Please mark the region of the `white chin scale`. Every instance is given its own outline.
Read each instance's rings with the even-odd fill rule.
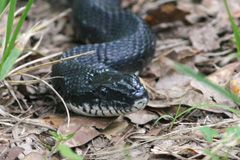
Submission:
[[[143,99],[139,99],[134,102],[132,111],[134,112],[135,111],[143,109],[147,104],[148,103],[148,99],[146,98],[141,98]]]
[[[147,104],[148,103],[148,99],[146,98],[141,98],[143,99],[136,100],[131,108],[127,107],[126,108],[118,107],[120,108],[108,106],[108,108],[107,108],[103,106],[101,108],[98,106],[97,105],[93,106],[90,107],[88,103],[84,103],[83,106],[76,106],[71,103],[67,103],[68,108],[74,112],[81,115],[96,117],[110,117],[117,116],[133,112],[143,109]]]

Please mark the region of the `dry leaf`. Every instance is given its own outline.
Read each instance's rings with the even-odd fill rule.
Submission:
[[[129,125],[127,121],[121,118],[119,118],[117,119],[110,124],[107,128],[103,130],[104,131],[100,133],[104,134],[108,139],[110,139],[114,136],[119,136]]]
[[[169,75],[167,75],[159,80],[156,84],[156,88],[158,93],[165,96],[169,99],[182,97],[185,93],[185,91],[187,88],[190,82],[191,78],[187,76],[177,73],[173,73]]]
[[[239,73],[234,76],[233,77],[230,81],[229,83],[229,87],[231,92],[239,97],[240,95],[240,74]]]
[[[188,13],[176,7],[176,3],[172,2],[167,3],[163,4],[161,2],[157,2],[161,4],[156,4],[154,7],[156,8],[147,11],[147,17],[146,15],[145,20],[151,25],[155,25],[160,23],[167,22],[169,23],[175,21],[184,21],[185,19],[185,17]]]
[[[240,63],[232,63],[220,69],[216,72],[207,77],[209,80],[218,85],[221,87],[226,88],[226,86],[232,77],[240,68]],[[191,83],[191,86],[196,89],[200,90],[207,99],[217,103],[220,104],[226,105],[230,107],[233,107],[237,105],[231,100],[225,97],[219,93],[208,86],[198,81],[193,80]]]
[[[0,155],[0,160],[14,160],[18,158],[19,154],[21,154],[23,151],[23,149],[19,147],[12,147],[12,148],[5,150],[0,150],[3,151]]]
[[[60,126],[58,130],[60,134],[66,135],[70,134],[75,133],[73,138],[67,141],[66,143],[69,147],[73,147],[80,146],[88,142],[101,134],[97,129],[104,129],[110,124],[114,121],[114,118],[102,118],[84,117],[73,117],[75,118],[71,118],[71,121],[69,127],[66,123]]]
[[[189,37],[192,43],[193,47],[200,51],[210,51],[215,50],[220,48],[219,37],[218,37],[216,29],[211,25],[206,25],[200,28],[196,28],[191,30],[189,34]]]
[[[25,156],[23,160],[44,160],[45,159],[44,155],[41,154],[36,152],[33,152],[29,153],[29,154]]]
[[[50,126],[56,129],[60,127],[59,126],[63,124],[66,118],[64,116],[60,115],[46,115],[48,116],[44,116],[42,119],[43,123],[45,123],[45,124]]]
[[[145,110],[140,110],[140,111],[125,115],[125,117],[126,117],[130,119],[132,123],[138,124],[140,125],[145,124],[149,122],[158,118],[159,116],[156,114],[152,112]]]

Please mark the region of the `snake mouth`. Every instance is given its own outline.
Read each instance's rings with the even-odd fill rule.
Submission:
[[[104,107],[102,106],[100,109],[98,105],[91,106],[87,103],[81,104],[82,105],[78,105],[71,103],[67,103],[68,108],[72,111],[79,114],[87,116],[98,117],[112,117],[126,114],[134,111],[138,110],[140,109],[130,108],[132,109],[126,108],[121,108],[115,109],[117,108],[112,106]]]
[[[148,102],[148,98],[147,97],[143,97],[143,98],[136,100],[133,105],[133,111],[132,109],[133,112],[139,110],[143,109],[147,104]]]
[[[106,106],[102,105],[100,106],[96,104],[93,105],[88,103],[77,104],[71,103],[67,103],[69,109],[76,113],[87,116],[107,117],[110,117],[122,115],[138,111],[139,110],[144,109],[148,102],[148,97],[142,97],[142,98],[135,100],[133,104],[130,106],[126,104],[121,106],[112,105],[114,106],[109,105],[108,106],[106,102]]]

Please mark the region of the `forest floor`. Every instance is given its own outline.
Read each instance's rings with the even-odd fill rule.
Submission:
[[[25,159],[23,160],[60,159],[56,145],[56,137],[75,133],[64,143],[86,159],[124,159],[128,160],[181,159],[240,159],[240,128],[239,124],[240,120],[238,105],[230,99],[203,83],[176,71],[173,64],[177,62],[188,66],[194,70],[205,75],[207,79],[218,85],[235,93],[239,93],[240,77],[239,79],[240,64],[237,58],[231,25],[223,1],[219,0],[182,0],[177,2],[170,0],[123,0],[122,5],[143,18],[151,27],[157,38],[157,44],[155,57],[140,76],[149,92],[150,101],[145,109],[132,114],[111,118],[98,118],[79,116],[70,112],[70,120],[67,116],[66,112],[60,99],[52,89],[50,81],[51,66],[58,55],[63,51],[77,45],[74,41],[74,33],[72,29],[71,10],[58,1],[54,1],[52,5],[42,0],[36,0],[22,30],[22,38],[30,37],[26,50],[15,66],[6,80],[0,84],[0,160]],[[240,0],[232,0],[228,2],[233,16],[236,20],[240,18]],[[4,37],[4,27],[6,23],[6,17],[0,23],[0,37]]]

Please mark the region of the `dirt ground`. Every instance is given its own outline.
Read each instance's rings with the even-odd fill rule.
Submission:
[[[82,155],[87,159],[115,160],[155,160],[160,159],[164,160],[171,159],[240,159],[239,136],[240,130],[239,126],[240,119],[238,113],[239,109],[237,104],[209,87],[193,78],[178,72],[173,68],[173,63],[177,62],[188,66],[194,70],[204,74],[211,81],[238,94],[240,81],[239,76],[240,64],[236,56],[236,47],[234,43],[231,25],[222,0],[181,0],[177,1],[169,0],[122,0],[123,8],[129,9],[143,18],[151,27],[157,38],[156,56],[140,75],[150,95],[150,101],[145,109],[132,114],[111,118],[95,118],[76,115],[70,112],[70,123],[68,127],[69,118],[61,100],[52,89],[50,81],[51,65],[56,62],[56,57],[63,51],[76,45],[72,28],[71,10],[64,2],[53,0],[49,5],[48,1],[36,0],[24,25],[20,39],[29,38],[25,51],[20,58],[7,79],[0,83],[0,160],[6,160],[22,159],[27,160],[56,159],[63,159],[54,148],[56,142],[49,131],[56,131],[63,136],[72,133],[76,134],[64,143],[73,149],[77,154]],[[239,23],[240,11],[240,0],[232,0],[228,2],[233,16]],[[4,37],[4,26],[8,17],[4,16],[0,24],[0,37]],[[226,132],[233,128],[237,130],[238,136],[230,135]],[[19,9],[26,1],[20,1]]]

